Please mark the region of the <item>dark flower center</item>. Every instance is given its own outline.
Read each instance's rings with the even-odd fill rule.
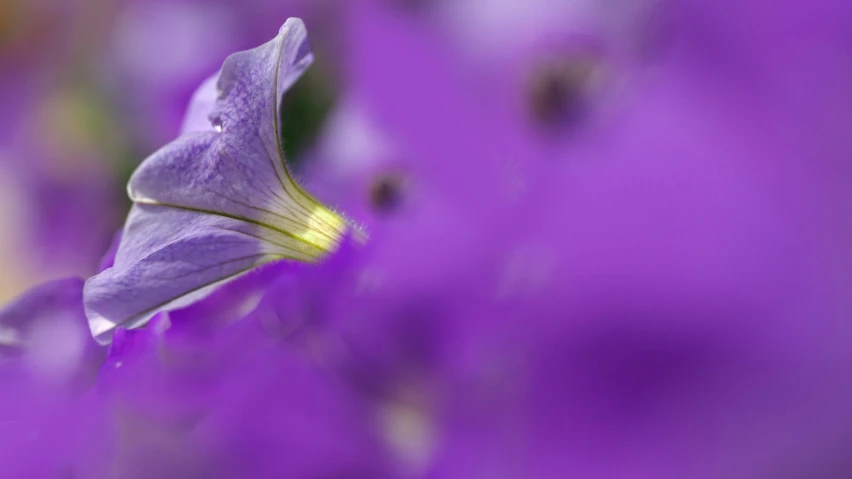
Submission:
[[[388,213],[399,207],[403,199],[403,191],[405,187],[406,177],[398,173],[383,173],[376,177],[370,186],[369,193],[369,202],[371,207],[376,211],[380,213]]]
[[[530,116],[538,124],[546,127],[573,125],[580,121],[587,112],[591,90],[597,68],[597,64],[589,54],[578,54],[547,62],[538,67],[531,77],[528,86],[527,99]]]

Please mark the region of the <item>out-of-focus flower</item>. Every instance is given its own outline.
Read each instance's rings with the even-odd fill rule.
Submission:
[[[93,383],[105,351],[94,342],[88,330],[82,304],[82,279],[73,278],[46,283],[27,292],[0,312],[0,429],[0,448],[7,456],[0,466],[0,476],[50,478],[72,473],[100,476],[105,472],[106,460],[99,450],[106,432],[98,398],[86,393]]]
[[[285,258],[309,262],[335,248],[346,222],[310,197],[294,182],[284,165],[278,119],[282,95],[310,65],[312,57],[303,22],[289,19],[275,39],[258,48],[229,56],[219,73],[215,92],[210,81],[204,84],[195,101],[214,106],[213,111],[201,111],[193,105],[190,114],[204,114],[209,122],[187,120],[191,130],[147,159],[134,174],[127,189],[134,203],[113,266],[88,281],[86,287],[86,306],[93,335],[106,342],[117,325],[140,326],[157,312],[184,306],[210,293],[216,286],[267,262]],[[211,103],[203,97],[216,92],[217,100]]]
[[[87,331],[81,300],[82,281],[75,279],[46,284],[31,291],[0,313],[0,324],[4,325],[0,389],[0,448],[10,455],[0,466],[3,477],[51,478],[56,477],[182,478],[192,474],[225,479],[246,477],[271,478],[289,475],[300,477],[338,477],[391,478],[386,452],[372,424],[369,405],[329,370],[252,318],[222,327],[204,336],[183,334],[165,313],[157,315],[144,329],[117,329],[106,356]],[[178,312],[197,322],[209,320],[203,308]],[[226,292],[238,281],[221,289]]]
[[[532,0],[526,2],[478,0],[428,0],[417,3],[420,8],[399,8],[409,17],[434,33],[434,40],[447,45],[446,57],[469,83],[471,100],[487,105],[494,110],[506,109],[515,117],[516,129],[551,147],[553,143],[564,146],[584,124],[598,116],[599,103],[607,103],[628,75],[638,73],[625,68],[645,64],[660,48],[669,12],[676,2],[662,0],[616,1],[609,2],[589,1]],[[381,0],[383,4],[408,5],[415,2]]]
[[[118,435],[114,468],[119,477],[184,477],[192,471],[211,478],[276,477],[291,475],[298,477],[389,477],[383,447],[371,425],[369,410],[358,394],[298,349],[273,337],[256,321],[248,319],[224,327],[202,341],[190,340],[172,329],[173,321],[163,315],[154,318],[145,328],[134,330],[117,329],[98,387],[114,414]]]
[[[441,39],[407,19],[366,1],[352,11],[350,47],[354,102],[337,116],[326,154],[339,155],[338,179],[360,193],[338,200],[369,212],[369,178],[379,179],[396,163],[409,165],[407,181],[417,186],[399,213],[370,218],[371,244],[354,265],[349,282],[316,291],[322,307],[293,307],[293,301],[281,301],[280,315],[304,324],[304,315],[328,325],[345,345],[323,349],[387,419],[385,434],[404,468],[435,477],[772,477],[846,476],[850,466],[837,457],[848,445],[849,413],[848,286],[850,278],[848,165],[849,143],[835,129],[848,115],[822,98],[838,98],[834,77],[815,82],[818,73],[837,69],[842,79],[852,70],[838,53],[842,21],[820,16],[809,28],[828,25],[828,33],[806,37],[808,49],[795,58],[803,70],[765,59],[732,76],[729,66],[750,57],[788,28],[808,28],[774,9],[730,22],[724,14],[702,15],[704,2],[683,5],[669,50],[650,65],[623,65],[627,79],[603,121],[589,122],[582,136],[558,131],[559,146],[521,130],[513,109],[483,108],[450,55],[443,55]],[[703,35],[741,22],[743,44],[720,50]],[[292,300],[304,292],[305,284],[292,284],[269,295]],[[514,197],[499,179],[503,167],[522,182]],[[350,131],[380,132],[367,145],[346,139]],[[817,47],[824,34],[835,48]],[[779,90],[778,75],[790,82]],[[513,155],[523,163],[511,170]]]
[[[28,370],[31,377],[48,382],[53,381],[64,384],[86,375],[87,368],[91,380],[92,367],[97,368],[100,354],[87,329],[82,300],[83,281],[77,277],[46,283],[30,290],[0,311],[0,342],[3,346],[4,366],[9,366],[11,361]]]

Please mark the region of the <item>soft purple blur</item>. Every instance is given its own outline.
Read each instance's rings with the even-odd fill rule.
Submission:
[[[843,479],[852,476],[852,137],[852,5],[847,0],[578,0],[306,0],[260,1],[78,0],[4,3],[0,13],[0,186],[0,297],[7,300],[44,279],[90,275],[111,265],[110,243],[127,209],[123,183],[140,160],[178,136],[191,93],[232,53],[268,41],[289,15],[304,18],[318,60],[284,104],[284,139],[292,169],[304,187],[364,231],[366,241],[347,236],[338,250],[315,264],[273,263],[248,273],[192,306],[155,317],[144,329],[119,329],[107,351],[77,334],[84,323],[78,279],[32,289],[0,317],[0,357],[1,421],[17,426],[0,432],[0,456],[16,455],[0,469],[12,477],[277,477],[428,478]],[[45,331],[41,317],[66,326]],[[55,359],[70,348],[76,361]]]

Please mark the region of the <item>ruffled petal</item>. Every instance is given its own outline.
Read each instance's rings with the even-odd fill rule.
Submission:
[[[129,216],[113,267],[88,280],[85,290],[86,309],[93,335],[99,342],[108,343],[116,326],[134,327],[142,325],[158,312],[185,306],[209,294],[216,287],[264,263],[285,258],[310,263],[336,248],[347,226],[344,220],[311,197],[292,179],[285,165],[279,132],[279,114],[282,95],[310,65],[312,58],[304,24],[298,19],[288,19],[275,39],[257,48],[229,56],[219,73],[204,83],[193,97],[184,127],[184,135],[153,154],[133,173],[127,191],[135,205]],[[215,100],[211,99],[215,82]]]

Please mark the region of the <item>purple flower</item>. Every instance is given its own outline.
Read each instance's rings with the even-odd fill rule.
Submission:
[[[0,465],[0,476],[49,478],[75,471],[87,475],[102,475],[106,465],[105,456],[99,452],[105,430],[99,398],[86,393],[95,380],[98,368],[104,357],[104,350],[94,342],[88,330],[82,304],[83,281],[76,277],[47,283],[32,289],[0,311],[0,423],[0,447],[6,458]]]
[[[156,316],[146,327],[133,330],[117,329],[99,379],[98,392],[113,415],[118,437],[112,464],[120,477],[184,477],[192,472],[215,478],[300,476],[304,477],[388,477],[384,448],[371,424],[370,409],[360,396],[303,350],[270,335],[261,323],[249,318],[227,326],[203,338],[183,335],[164,314]]]
[[[351,164],[353,185],[399,161],[409,167],[404,209],[371,218],[371,243],[341,286],[341,274],[315,291],[321,307],[299,307],[306,282],[278,283],[279,319],[298,321],[306,314],[332,327],[329,336],[345,343],[329,353],[346,378],[392,420],[386,437],[406,465],[435,477],[732,477],[846,477],[850,465],[842,460],[850,427],[849,281],[849,143],[836,128],[850,116],[831,70],[848,79],[851,63],[825,35],[839,35],[844,20],[819,19],[833,28],[787,39],[781,32],[803,28],[796,15],[773,17],[785,9],[764,7],[745,19],[731,2],[730,18],[707,16],[695,1],[692,22],[681,25],[668,53],[647,70],[632,66],[605,118],[590,125],[585,136],[560,136],[567,148],[550,149],[540,135],[518,135],[511,109],[477,108],[480,91],[467,87],[437,38],[411,22],[367,3],[353,12],[350,71],[358,110],[368,112],[402,157]],[[506,157],[522,164],[511,171],[525,183],[513,201],[505,201],[498,167],[513,165]],[[744,41],[726,48],[703,37],[710,31],[736,26]],[[775,42],[787,46],[776,62],[764,49]],[[367,202],[367,190],[338,201]]]
[[[2,477],[63,477],[178,478],[199,474],[209,478],[274,477],[390,477],[384,446],[373,427],[369,403],[304,350],[274,336],[259,322],[251,317],[204,335],[186,335],[164,312],[155,316],[145,328],[130,330],[118,327],[104,361],[104,348],[97,347],[87,330],[81,302],[82,281],[75,279],[45,284],[27,293],[0,313],[4,342],[0,364],[0,450],[9,455],[0,465]],[[180,312],[185,320],[208,320],[205,310],[190,308]]]
[[[547,53],[534,38],[509,53],[509,64],[546,81],[531,93],[506,71],[482,89],[438,35],[387,1],[364,0],[346,11],[347,92],[309,174],[310,184],[370,229],[370,242],[362,246],[343,220],[306,195],[284,166],[277,122],[281,95],[310,63],[302,24],[290,19],[273,42],[228,58],[221,72],[199,87],[185,120],[183,136],[148,159],[131,179],[130,194],[136,203],[114,256],[86,286],[86,307],[93,333],[112,342],[93,389],[81,396],[31,379],[25,361],[10,361],[8,391],[34,383],[23,396],[0,395],[0,411],[27,420],[7,437],[17,447],[35,419],[80,415],[59,425],[95,424],[97,434],[75,445],[58,433],[49,458],[39,464],[31,447],[12,466],[18,475],[67,466],[72,475],[123,477],[339,477],[668,478],[847,477],[852,388],[850,228],[849,144],[840,127],[850,115],[836,89],[852,70],[852,63],[824,40],[844,32],[844,17],[819,11],[817,23],[799,23],[798,7],[682,1],[667,52],[642,64],[622,61],[607,41],[557,43],[552,65],[524,52]],[[511,95],[530,95],[552,134],[531,133],[527,109],[521,117]],[[3,324],[21,324],[9,338],[34,336],[24,318],[39,317],[38,302],[23,302]],[[589,70],[616,66],[619,80],[593,93]],[[792,52],[794,45],[811,47],[788,69],[785,55],[758,53],[776,42]],[[511,45],[530,22],[506,33],[501,46]],[[735,46],[719,42],[720,32],[735,34]],[[79,281],[71,301],[80,320]],[[787,40],[785,31],[815,33]],[[91,464],[80,451],[101,453]]]
[[[103,355],[92,339],[87,329],[82,303],[83,281],[77,277],[45,283],[28,291],[0,311],[0,339],[4,359],[3,366],[14,365],[27,371],[29,377],[42,381],[53,381],[64,384],[85,379],[98,364]]]
[[[302,21],[290,18],[275,39],[255,49],[229,56],[219,73],[215,92],[211,82],[204,83],[189,109],[188,132],[147,159],[133,174],[127,189],[134,205],[129,215],[113,267],[90,279],[85,286],[85,304],[94,337],[107,343],[115,326],[135,327],[143,324],[159,311],[176,309],[207,295],[219,285],[265,263],[281,259],[311,261],[334,249],[347,225],[345,221],[310,197],[293,181],[283,161],[278,115],[283,94],[309,66],[313,58]],[[204,111],[198,104],[213,106],[212,111]],[[216,101],[208,99],[216,92]]]

